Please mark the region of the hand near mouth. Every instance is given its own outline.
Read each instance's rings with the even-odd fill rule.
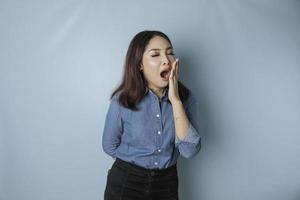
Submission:
[[[180,101],[180,99],[178,90],[178,86],[179,68],[179,60],[178,58],[172,63],[172,67],[171,72],[169,78],[169,82],[168,97],[171,103],[173,104],[175,102]]]

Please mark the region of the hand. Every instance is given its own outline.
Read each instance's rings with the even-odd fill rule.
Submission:
[[[176,102],[180,101],[180,99],[178,90],[178,86],[179,68],[179,60],[178,58],[172,63],[172,67],[171,72],[169,78],[169,82],[168,97],[170,101],[172,104]]]

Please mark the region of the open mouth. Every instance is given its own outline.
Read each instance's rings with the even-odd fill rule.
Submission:
[[[171,70],[165,70],[161,72],[160,75],[162,79],[167,80],[168,80],[169,76],[170,76]]]

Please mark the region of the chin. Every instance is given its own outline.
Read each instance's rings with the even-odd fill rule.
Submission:
[[[169,82],[165,82],[167,83],[163,83],[161,86],[163,87],[167,87],[169,84]]]

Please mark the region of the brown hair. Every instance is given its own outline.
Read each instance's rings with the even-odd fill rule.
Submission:
[[[110,100],[116,93],[121,92],[117,100],[125,107],[133,110],[137,110],[136,105],[141,101],[144,96],[146,92],[147,83],[142,72],[140,70],[140,65],[142,61],[144,51],[149,42],[153,37],[158,36],[162,37],[167,40],[170,44],[172,46],[171,42],[167,35],[159,31],[150,31],[146,30],[136,34],[133,39],[132,39],[128,48],[124,65],[124,72],[121,84],[114,91],[111,95]],[[179,80],[178,83],[178,90],[180,99],[184,102],[188,97],[190,92],[188,88],[183,85]]]

